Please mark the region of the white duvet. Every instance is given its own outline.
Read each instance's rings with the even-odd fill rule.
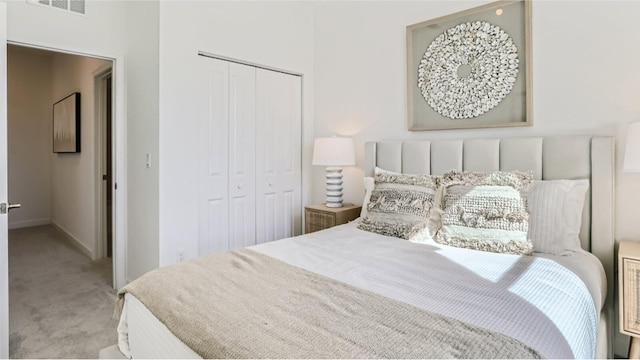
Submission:
[[[374,234],[357,229],[355,223],[307,235],[254,246],[252,249],[281,260],[290,264],[403,302],[511,336],[534,348],[547,358],[594,358],[595,352],[599,313],[605,297],[606,285],[604,271],[598,259],[588,252],[577,253],[572,256],[522,256],[497,254],[432,244],[418,244],[395,238]]]
[[[543,356],[549,358],[594,358],[600,310],[604,301],[606,285],[604,271],[596,257],[587,252],[575,253],[571,256],[526,256],[506,255],[462,249],[433,244],[420,244],[358,230],[355,224],[351,223],[315,233],[254,246],[250,248],[293,265],[412,305],[419,308],[449,316],[511,336],[534,348]],[[119,329],[120,349],[127,355],[137,356],[133,338],[129,339],[128,328],[134,328],[135,324],[128,324],[127,316],[123,314]],[[138,349],[138,354],[161,354]],[[171,341],[181,342],[174,337]]]

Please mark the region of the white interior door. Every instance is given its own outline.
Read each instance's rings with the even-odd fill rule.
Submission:
[[[8,204],[7,164],[7,70],[6,53],[7,33],[6,25],[7,21],[6,8],[6,3],[0,2],[0,45],[0,87],[0,203]],[[9,289],[8,282],[8,214],[0,214],[0,358],[9,358],[9,314],[8,293]]]
[[[302,230],[301,201],[301,77],[204,56],[199,58],[197,73],[200,83],[198,104],[201,116],[201,160],[199,199],[199,256],[256,244],[301,234]]]
[[[301,234],[301,77],[297,76],[258,68],[256,78],[257,94],[256,145],[257,149],[256,168],[257,173],[256,184],[256,211],[257,243],[272,241]]]
[[[256,97],[255,93],[256,71],[255,67],[233,63],[230,63],[229,76],[229,179],[229,212],[231,216],[229,220],[229,248],[237,248],[255,245],[255,141],[256,133],[255,129],[256,111],[255,105]]]
[[[202,157],[200,162],[199,215],[199,256],[222,251],[229,250],[229,211],[228,151],[229,107],[229,62],[198,56],[198,68],[199,88],[196,92],[200,97],[197,101],[200,108],[201,139],[200,143],[203,147],[200,152]]]

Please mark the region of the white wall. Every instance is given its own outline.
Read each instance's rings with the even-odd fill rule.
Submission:
[[[159,265],[159,212],[159,194],[158,190],[159,178],[159,170],[162,166],[159,162],[159,125],[158,121],[159,103],[159,4],[154,1],[134,1],[128,3],[127,12],[127,92],[128,98],[136,100],[127,102],[128,135],[127,150],[129,156],[127,166],[127,181],[129,197],[136,200],[128,203],[128,242],[127,246],[128,266],[128,279],[132,280]],[[151,155],[151,168],[146,167],[146,152]]]
[[[635,85],[640,78],[640,72],[633,71],[640,57],[640,48],[629,45],[640,35],[640,29],[634,25],[633,19],[640,14],[640,2],[575,2],[541,1],[533,3],[533,109],[534,125],[530,127],[417,132],[407,132],[405,26],[479,5],[487,2],[390,2],[332,2],[317,8],[315,22],[315,80],[314,99],[315,117],[314,128],[316,137],[336,134],[355,137],[358,165],[346,171],[345,201],[361,203],[364,192],[360,179],[363,167],[363,142],[384,139],[462,138],[506,136],[531,136],[561,134],[591,134],[616,135],[618,144],[618,192],[635,195],[617,199],[617,233],[620,238],[640,238],[640,228],[634,225],[633,216],[640,208],[640,202],[633,199],[640,194],[640,180],[637,175],[620,173],[626,123],[640,119],[640,102],[636,101]],[[313,203],[321,202],[324,196],[323,169],[313,169]]]
[[[9,200],[14,203],[20,203],[23,207],[9,212],[9,229],[49,224],[51,216],[51,164],[52,142],[51,137],[52,91],[52,60],[50,55],[25,51],[18,47],[11,47],[8,51],[7,91],[8,101],[8,122]]]
[[[198,116],[194,102],[195,96],[190,91],[198,75],[191,72],[193,63],[197,58],[198,50],[303,74],[303,184],[308,184],[311,146],[312,142],[313,90],[313,6],[303,2],[240,2],[162,1],[160,5],[160,175],[160,266],[176,262],[176,251],[180,248],[186,248],[186,258],[197,257],[198,221],[198,180],[197,176],[199,149],[197,141],[199,132]],[[303,194],[303,204],[308,196],[309,187],[304,188],[308,191]]]
[[[96,131],[96,119],[94,85],[94,72],[110,67],[112,62],[93,58],[58,53],[53,56],[52,67],[52,96],[55,102],[60,100],[77,91],[81,94],[81,124],[80,128],[81,152],[77,153],[53,153],[51,163],[51,222],[62,230],[70,237],[78,243],[91,258],[95,258],[95,251],[98,241],[96,229],[100,220],[96,211],[96,195],[101,179],[97,178],[96,169],[97,165],[96,146],[99,142]]]
[[[640,175],[621,173],[626,124],[640,119],[640,103],[637,99],[640,72],[635,70],[640,62],[640,47],[635,46],[640,35],[636,20],[640,15],[640,2],[594,1],[590,2],[560,1],[535,1],[532,8],[533,60],[533,126],[524,128],[412,132],[407,132],[405,26],[476,6],[485,2],[430,1],[426,2],[334,2],[318,7],[315,20],[315,49],[314,128],[316,137],[334,134],[353,136],[356,142],[357,166],[345,170],[345,200],[360,204],[364,193],[361,179],[363,172],[363,142],[384,139],[430,139],[571,134],[596,134],[616,136],[616,239],[640,239],[640,228],[637,223],[637,216],[640,212]],[[313,203],[321,202],[324,194],[323,169],[313,169]],[[624,338],[618,336],[616,353],[624,355],[627,351]]]
[[[124,23],[127,3],[123,1],[88,1],[85,16],[46,7],[29,4],[25,1],[17,0],[0,0],[7,3],[8,17],[7,21],[8,41],[19,42],[96,55],[113,56],[123,54],[126,43],[126,36]]]

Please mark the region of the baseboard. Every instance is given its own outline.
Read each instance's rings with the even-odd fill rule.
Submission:
[[[8,228],[9,230],[29,227],[47,225],[51,223],[51,221],[48,217],[47,219],[37,219],[18,221],[9,222],[8,224]]]
[[[51,220],[51,224],[55,227],[61,232],[70,240],[71,244],[91,259],[94,259],[93,252],[93,251],[89,249],[81,242],[68,231],[63,227],[58,224],[53,220]]]

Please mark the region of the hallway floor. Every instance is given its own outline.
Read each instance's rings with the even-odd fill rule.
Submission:
[[[112,288],[112,259],[92,261],[70,244],[69,240],[52,225],[9,230],[9,306],[10,358],[97,358],[99,349],[117,343],[117,321],[112,319],[115,302],[115,292]]]

